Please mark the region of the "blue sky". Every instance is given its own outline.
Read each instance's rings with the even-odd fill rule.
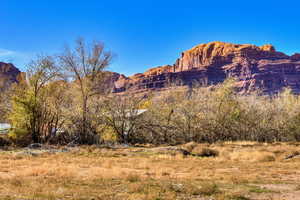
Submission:
[[[98,0],[1,0],[0,9],[0,60],[12,62],[22,70],[26,70],[26,63],[37,54],[42,53],[51,54],[60,52],[65,44],[72,44],[80,35],[88,40],[101,40],[117,55],[110,69],[128,75],[144,71],[151,67],[168,64],[173,64],[182,51],[186,50],[198,44],[213,41],[221,41],[237,43],[252,43],[258,45],[273,43],[277,50],[290,54],[300,51],[300,15],[299,8],[300,4],[296,1],[255,0],[249,1],[230,1],[212,0],[208,1],[196,0],[183,1],[175,0],[110,0],[106,1]]]

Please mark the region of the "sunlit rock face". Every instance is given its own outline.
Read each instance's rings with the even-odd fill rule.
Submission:
[[[168,65],[152,68],[143,73],[139,73],[129,77],[116,73],[108,72],[103,85],[99,86],[115,93],[122,93],[126,91],[131,91],[137,93],[147,93],[153,91],[158,91],[171,89],[178,86],[209,85],[214,85],[223,82],[226,78],[233,77],[237,79],[236,86],[241,93],[248,93],[258,89],[264,93],[269,94],[276,94],[285,87],[290,87],[296,93],[300,94],[300,54],[297,53],[291,56],[276,51],[272,45],[264,45],[260,47],[248,44],[241,45],[221,42],[212,42],[205,44],[201,44],[193,48],[182,53],[181,57],[177,59],[173,65]],[[25,73],[20,72],[13,64],[0,62],[0,91],[3,91],[13,83],[25,80]]]
[[[260,47],[248,44],[241,45],[221,42],[213,42],[206,44],[201,44],[187,51],[183,52],[180,58],[172,65],[162,66],[150,69],[147,72],[136,74],[130,77],[120,76],[118,80],[114,83],[114,93],[120,93],[126,91],[143,92],[161,90],[169,88],[173,86],[190,85],[196,84],[201,85],[213,85],[222,82],[229,77],[235,77],[237,81],[236,85],[241,93],[247,93],[258,89],[264,93],[273,94],[277,93],[285,87],[290,87],[296,93],[300,93],[300,54],[296,54],[289,56],[275,50],[272,45],[264,45]]]
[[[14,66],[13,64],[9,63],[0,62],[0,91],[3,91],[10,87],[11,84],[14,83],[19,82],[22,78],[22,74],[19,70],[19,69]]]

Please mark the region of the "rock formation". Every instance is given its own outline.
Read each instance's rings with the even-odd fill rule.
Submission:
[[[0,92],[3,91],[9,87],[12,83],[19,82],[22,78],[22,72],[12,64],[10,63],[6,63],[0,62]]]
[[[132,91],[136,93],[143,93],[151,91],[157,91],[166,90],[176,86],[186,86],[201,85],[208,86],[223,82],[226,78],[233,77],[237,80],[236,86],[241,93],[247,93],[258,89],[266,94],[275,94],[280,91],[285,87],[289,87],[296,93],[300,94],[300,54],[297,53],[291,56],[276,51],[272,45],[264,45],[260,47],[248,44],[241,45],[221,42],[212,42],[207,44],[201,44],[193,48],[182,53],[181,57],[172,65],[161,66],[150,69],[143,73],[139,73],[129,77],[113,72],[107,72],[103,85],[99,85],[99,88],[105,88],[106,90],[111,90],[115,93],[121,93],[127,91]],[[11,64],[0,62],[0,91],[8,87],[13,83],[21,80],[25,80],[25,75]]]
[[[279,92],[283,87],[290,87],[296,93],[300,93],[300,54],[296,54],[289,56],[275,50],[272,45],[264,45],[260,47],[248,44],[240,45],[221,42],[213,42],[206,44],[202,44],[182,53],[181,57],[172,65],[162,66],[150,69],[144,73],[140,73],[126,78],[124,75],[120,75],[118,79],[114,84],[114,92],[118,93],[126,91],[145,92],[152,90],[160,90],[165,89],[171,86],[193,85],[194,83],[202,85],[212,85],[222,82],[229,77],[235,77],[237,81],[236,85],[241,93],[246,93],[254,90],[259,89],[265,93],[272,94]]]

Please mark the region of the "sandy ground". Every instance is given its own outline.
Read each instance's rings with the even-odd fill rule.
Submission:
[[[204,200],[209,199],[224,200],[228,199],[239,200],[255,199],[260,200],[295,200],[300,199],[300,149],[298,143],[290,144],[283,143],[271,144],[262,144],[246,142],[228,143],[210,145],[206,144],[196,144],[192,143],[175,147],[125,147],[107,148],[94,146],[69,148],[63,147],[55,147],[39,149],[20,149],[0,150],[0,199],[106,199],[195,199]]]

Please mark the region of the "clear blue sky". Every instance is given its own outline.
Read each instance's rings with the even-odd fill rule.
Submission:
[[[237,43],[252,43],[258,45],[270,43],[276,46],[277,50],[290,54],[300,51],[300,4],[296,1],[243,0],[236,1],[212,0],[208,1],[196,0],[183,1],[183,0],[110,0],[105,1],[97,0],[1,0],[0,7],[0,61],[12,61],[20,69],[25,70],[26,63],[35,55],[39,53],[55,53],[60,51],[66,43],[71,44],[79,35],[89,40],[101,40],[117,55],[110,69],[128,75],[138,72],[142,72],[151,67],[168,64],[173,64],[182,51],[186,50],[200,43],[205,43],[211,41],[221,41]]]

